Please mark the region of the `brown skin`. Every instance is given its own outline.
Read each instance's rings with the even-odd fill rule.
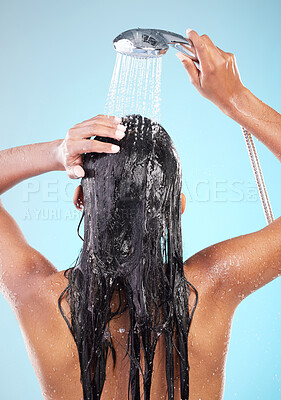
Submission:
[[[203,250],[186,261],[184,267],[186,277],[199,291],[199,301],[192,324],[189,337],[190,385],[190,400],[222,399],[223,394],[225,365],[233,315],[237,306],[244,298],[281,274],[281,218],[262,230],[219,243]],[[14,310],[22,331],[28,352],[45,399],[57,399],[78,400],[82,398],[78,358],[74,341],[58,309],[57,300],[67,283],[62,271],[58,271],[44,256],[29,246],[15,221],[0,203],[0,280],[2,292]],[[242,85],[234,57],[217,48],[207,36],[191,31],[186,34],[192,42],[193,57],[180,56],[191,81],[202,95],[215,103],[223,112],[248,129],[260,140],[281,160],[281,115],[259,100]],[[118,122],[111,117],[98,116],[73,127],[64,140],[19,147],[0,152],[0,165],[2,173],[0,185],[0,195],[23,179],[54,170],[66,170],[70,178],[81,177],[84,173],[81,163],[81,154],[85,152],[112,152],[111,144],[85,139],[95,135],[117,138],[115,133]],[[112,321],[110,326],[117,354],[117,367],[113,370],[111,356],[108,363],[106,380],[102,400],[122,400],[127,398],[128,371],[129,365],[128,358],[124,358],[124,349],[129,323],[126,311],[121,317]],[[161,337],[155,357],[151,400],[166,399],[165,367],[165,345]],[[180,400],[178,359],[175,357],[175,375],[176,400]],[[83,194],[79,186],[74,195],[74,204],[81,209],[83,205]],[[65,312],[70,312],[65,299],[62,304]],[[182,200],[182,212],[185,205],[185,196]],[[194,303],[194,294],[189,301]],[[199,63],[199,71],[194,61]],[[125,333],[118,331],[124,327]],[[111,303],[117,303],[115,297]]]

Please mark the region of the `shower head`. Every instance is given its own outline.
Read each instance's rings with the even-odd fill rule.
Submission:
[[[113,42],[116,51],[122,54],[135,57],[146,58],[158,57],[164,55],[169,48],[169,44],[185,54],[190,55],[186,49],[180,44],[190,46],[190,42],[185,38],[178,34],[164,30],[152,29],[145,29],[137,28],[129,30],[123,32],[116,37]]]

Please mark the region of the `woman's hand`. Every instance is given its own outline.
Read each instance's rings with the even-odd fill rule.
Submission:
[[[82,159],[81,155],[84,153],[96,152],[101,153],[117,153],[120,149],[120,147],[109,143],[105,143],[97,140],[89,140],[90,137],[95,136],[110,137],[119,140],[124,137],[126,128],[121,123],[121,118],[109,116],[99,115],[98,116],[78,124],[69,130],[65,138],[59,146],[57,155],[61,169],[65,169],[69,177],[73,179],[83,177],[85,173],[82,167]]]
[[[191,43],[191,48],[187,47],[190,52],[194,54],[194,58],[189,57],[180,52],[176,54],[183,64],[187,72],[191,82],[199,92],[203,96],[211,101],[219,107],[223,112],[227,113],[232,104],[233,100],[243,92],[245,88],[242,84],[234,55],[223,51],[214,45],[210,38],[206,35],[199,36],[195,31],[188,29],[186,33],[187,37]]]

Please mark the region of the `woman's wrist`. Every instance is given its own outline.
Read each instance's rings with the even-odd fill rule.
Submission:
[[[251,91],[244,87],[243,89],[234,93],[227,106],[222,111],[231,118],[246,129],[260,141],[281,161],[281,115],[276,111],[256,97]]]
[[[52,147],[51,152],[54,162],[53,170],[60,171],[61,171],[65,170],[64,163],[63,165],[62,148],[64,140],[63,139],[59,139],[52,142],[51,141]]]
[[[2,172],[2,175],[0,183],[0,195],[23,180],[45,173],[53,171],[64,170],[64,168],[60,161],[59,152],[59,147],[63,140],[54,140],[56,141],[21,146],[1,151],[0,154],[0,168]]]
[[[219,104],[218,105],[221,111],[229,117],[235,120],[238,118],[241,111],[241,106],[243,109],[243,104],[245,101],[245,97],[249,96],[248,95],[248,89],[244,86],[242,85],[227,98],[223,103]]]
[[[244,86],[242,85],[234,92],[233,92],[220,108],[224,114],[225,114],[231,118],[239,123],[241,123],[239,121],[247,108],[248,108],[252,93]]]

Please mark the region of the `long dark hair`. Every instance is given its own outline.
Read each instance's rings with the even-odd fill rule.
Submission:
[[[182,177],[181,166],[178,154],[170,137],[160,125],[138,115],[132,115],[122,119],[127,129],[125,137],[119,142],[112,139],[99,137],[98,140],[119,144],[121,148],[120,152],[115,154],[102,154],[92,153],[83,155],[83,163],[86,174],[82,181],[84,200],[84,241],[82,250],[74,266],[66,271],[69,284],[59,298],[59,307],[71,331],[77,346],[80,363],[84,400],[100,400],[105,380],[107,356],[110,348],[115,361],[115,352],[110,335],[109,322],[115,316],[124,312],[120,295],[120,305],[113,312],[111,302],[114,291],[121,290],[126,296],[126,309],[129,309],[130,328],[127,341],[127,353],[130,358],[130,373],[128,379],[128,392],[133,400],[140,400],[140,371],[143,378],[144,399],[149,400],[155,350],[159,337],[164,334],[166,346],[166,376],[169,400],[174,400],[174,351],[178,353],[180,364],[180,376],[181,400],[189,400],[189,372],[187,340],[192,317],[197,301],[197,291],[185,278],[183,269],[181,219],[181,195]],[[66,318],[61,307],[61,300],[65,293],[71,312],[71,322]],[[190,307],[189,300],[190,290],[194,290],[196,297],[195,307]],[[142,348],[144,359],[144,371],[140,365],[140,356]]]

